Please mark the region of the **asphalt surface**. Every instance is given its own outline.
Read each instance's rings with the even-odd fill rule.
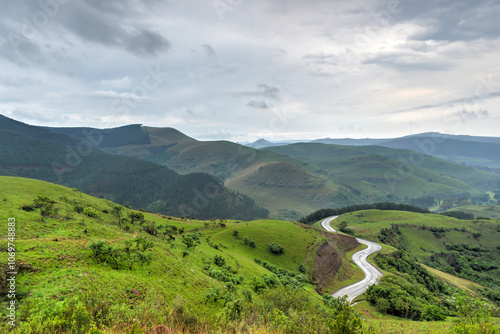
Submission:
[[[346,295],[348,300],[352,301],[358,296],[364,293],[370,285],[376,283],[377,279],[383,275],[379,270],[367,261],[368,256],[378,251],[383,247],[373,242],[357,238],[356,238],[358,242],[363,243],[369,247],[357,252],[352,255],[352,259],[362,270],[365,274],[365,278],[362,280],[340,289],[333,293],[332,296],[339,297]],[[332,232],[337,232],[330,226],[330,222],[339,216],[334,216],[324,219],[321,224],[325,230]]]

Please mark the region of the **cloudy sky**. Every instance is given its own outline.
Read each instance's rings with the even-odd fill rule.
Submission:
[[[500,136],[500,2],[495,0],[197,0],[37,0],[2,1],[0,16],[0,113],[27,123],[48,126],[89,126],[106,128],[133,123],[162,127],[174,127],[197,139],[253,140],[264,137],[270,140],[290,139],[391,137],[431,131],[459,134]]]

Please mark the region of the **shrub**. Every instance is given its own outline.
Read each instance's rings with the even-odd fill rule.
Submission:
[[[74,211],[80,214],[83,213],[84,209],[84,206],[78,203],[73,206]]]
[[[195,248],[196,246],[196,244],[192,236],[188,235],[183,235],[182,237],[182,241],[186,246],[188,249],[191,248]]]
[[[278,255],[280,255],[284,253],[285,252],[285,248],[277,243],[275,242],[270,242],[267,246],[268,251],[273,254]]]
[[[37,196],[34,201],[34,207],[40,209],[40,213],[42,217],[50,217],[54,216],[57,212],[57,211],[54,207],[55,201],[45,196]]]
[[[426,305],[423,310],[421,314],[421,318],[422,320],[431,321],[441,321],[446,319],[446,317],[443,311],[439,306],[435,305]]]
[[[98,213],[97,210],[91,207],[85,207],[83,211],[83,214],[87,215],[89,217],[96,218],[98,217]]]
[[[225,265],[225,260],[222,256],[218,255],[215,255],[214,259],[214,263],[218,266],[221,267]]]
[[[258,294],[263,292],[267,287],[267,286],[263,278],[259,277],[254,277],[250,283],[250,285],[252,288],[254,292]]]
[[[157,236],[158,234],[158,229],[155,222],[148,222],[146,223],[148,224],[144,225],[143,230],[147,233],[153,236]]]
[[[135,222],[133,221],[138,221],[140,222],[144,220],[144,214],[140,212],[130,212],[129,211],[128,216],[132,224]]]
[[[247,245],[253,248],[257,247],[256,246],[255,242],[249,238],[248,237],[244,237],[244,241],[245,245]]]

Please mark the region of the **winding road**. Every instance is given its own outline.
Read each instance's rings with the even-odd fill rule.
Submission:
[[[362,280],[342,288],[333,293],[332,296],[337,297],[337,298],[346,295],[349,301],[353,301],[356,297],[364,293],[370,285],[376,283],[377,279],[384,275],[381,271],[367,261],[367,257],[383,248],[381,246],[373,242],[357,238],[356,238],[358,242],[363,243],[369,247],[357,252],[352,255],[352,259],[362,270],[365,274],[365,278]],[[332,232],[336,232],[330,225],[331,222],[339,216],[334,216],[324,219],[321,224],[325,230]]]

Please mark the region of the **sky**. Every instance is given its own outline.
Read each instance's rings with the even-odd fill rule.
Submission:
[[[308,0],[186,0],[182,1],[142,0],[20,0],[3,2],[0,17],[0,114],[31,124],[44,126],[109,128],[129,124],[175,128],[199,140],[252,141],[261,138],[276,140],[331,138],[387,138],[434,131],[452,134],[500,136],[500,2],[495,0]]]

